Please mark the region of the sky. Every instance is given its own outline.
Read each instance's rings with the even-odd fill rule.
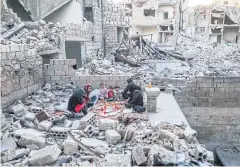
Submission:
[[[189,0],[189,6],[193,6],[200,5],[209,4],[213,1],[211,0]]]

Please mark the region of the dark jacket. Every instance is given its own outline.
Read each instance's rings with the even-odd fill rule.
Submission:
[[[132,95],[132,97],[130,101],[128,103],[132,104],[133,106],[140,105],[138,106],[143,106],[143,96],[141,91],[139,90],[135,90]]]
[[[72,112],[76,112],[75,109],[75,108],[77,105],[78,104],[83,104],[85,100],[84,97],[85,92],[84,90],[80,88],[76,88],[73,93],[73,94],[70,98],[68,104],[68,110]]]
[[[131,98],[134,91],[137,90],[141,90],[141,87],[132,82],[131,83],[130,82],[124,90],[123,93],[123,98],[126,99],[128,98],[126,98],[127,96],[128,91],[129,93],[128,97],[129,96]]]

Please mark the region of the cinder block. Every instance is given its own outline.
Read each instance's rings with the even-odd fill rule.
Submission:
[[[1,45],[1,52],[7,53],[5,52],[10,52],[10,45]]]
[[[64,154],[69,155],[71,155],[78,151],[78,145],[74,140],[69,137],[64,141],[63,146],[64,146],[63,149]]]
[[[117,121],[109,119],[108,119],[102,118],[104,119],[100,119],[99,122],[99,126],[100,130],[115,129],[117,126]]]
[[[133,159],[136,161],[137,165],[140,165],[146,162],[147,162],[147,157],[146,157],[144,152],[142,148],[138,147],[134,149],[133,148],[132,155]]]
[[[65,62],[66,65],[76,65],[76,59],[66,59]]]
[[[85,129],[87,126],[88,125],[89,125],[95,122],[96,118],[96,114],[94,113],[89,113],[83,117],[80,121],[80,127],[81,129]]]
[[[10,47],[11,52],[16,52],[20,50],[20,48],[18,44],[11,44]]]
[[[60,76],[51,76],[51,79],[52,81],[61,80]]]
[[[67,81],[71,81],[71,76],[61,76],[61,78],[60,76],[61,80]]]
[[[76,76],[76,71],[74,70],[68,70],[70,71],[66,71],[66,76]]]
[[[48,70],[50,69],[44,71],[44,75],[49,76],[54,76],[54,71],[52,70]]]
[[[24,106],[21,104],[16,104],[18,105],[14,105],[12,108],[13,113],[16,114],[23,113],[24,111]]]
[[[38,129],[41,130],[45,131],[49,131],[53,125],[53,123],[47,120],[43,121],[38,124]]]
[[[61,65],[65,65],[65,59],[59,59],[59,64]]]
[[[55,71],[55,75],[58,76],[62,76],[66,75],[65,71]]]
[[[110,144],[115,144],[119,141],[121,140],[121,135],[115,130],[106,130],[105,135],[106,141]]]
[[[29,121],[33,121],[35,118],[35,114],[30,112],[27,112],[24,118],[25,118],[25,120]]]
[[[59,65],[59,59],[53,59],[53,64],[55,65]]]
[[[56,64],[54,66],[53,64],[53,69],[56,71],[61,70],[61,67],[60,66],[62,65]]]
[[[79,81],[80,79],[80,77],[78,76],[71,76],[71,80],[74,81]]]

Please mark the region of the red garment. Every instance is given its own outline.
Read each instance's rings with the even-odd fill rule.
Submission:
[[[113,98],[114,96],[114,91],[112,90],[108,90],[108,98]]]
[[[75,107],[75,111],[78,113],[85,107],[86,103],[87,102],[83,102],[85,103],[79,104]]]

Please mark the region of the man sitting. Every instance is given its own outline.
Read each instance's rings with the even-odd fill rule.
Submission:
[[[141,87],[137,85],[134,83],[132,78],[131,78],[127,79],[128,86],[127,84],[127,86],[124,90],[122,95],[124,99],[129,99],[130,97],[130,101],[133,95],[133,92],[136,90],[141,90]]]
[[[85,116],[87,113],[87,107],[86,102],[84,97],[85,93],[85,91],[84,90],[80,88],[76,88],[73,93],[73,94],[70,98],[68,104],[68,110],[72,112],[73,113],[80,113],[80,112],[84,113]]]

